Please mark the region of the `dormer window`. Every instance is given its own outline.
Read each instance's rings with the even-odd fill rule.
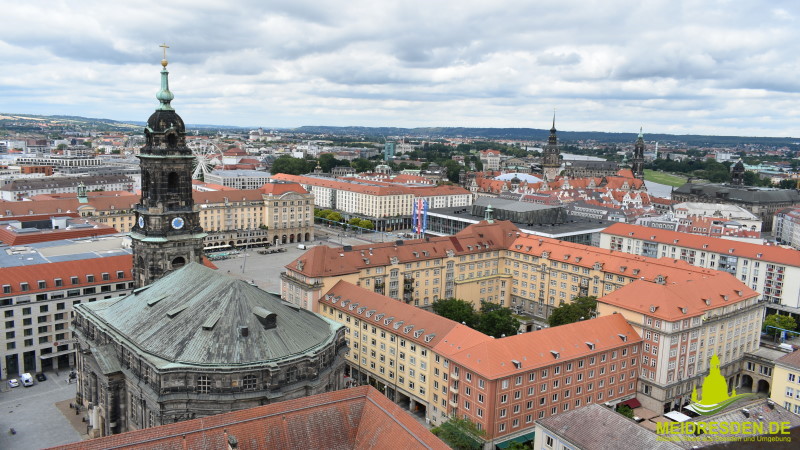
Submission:
[[[559,352],[552,350],[550,352],[556,360],[560,358],[560,356]]]

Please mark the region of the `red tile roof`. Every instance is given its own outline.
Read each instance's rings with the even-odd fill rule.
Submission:
[[[490,337],[459,323],[425,310],[340,280],[328,293],[320,298],[320,303],[362,318],[366,322],[377,327],[402,336],[409,340],[429,348],[436,346],[446,339],[450,342],[457,341],[459,349],[490,339]]]
[[[686,318],[703,315],[706,311],[738,303],[745,300],[758,297],[759,293],[751,289],[726,272],[718,272],[714,275],[694,280],[684,280],[662,284],[640,280],[636,280],[602,297],[598,301],[667,320],[674,321]]]
[[[36,243],[89,237],[115,234],[118,232],[114,227],[80,218],[76,213],[60,214],[59,216],[73,217],[68,221],[68,225],[91,225],[91,227],[84,228],[42,229],[35,231],[20,232],[8,225],[0,226],[0,242],[10,245],[24,245]],[[22,222],[37,221],[49,220],[54,216],[50,215],[36,215],[32,216],[17,216],[3,220],[18,220]]]
[[[230,438],[236,439],[240,449],[288,449],[292,448],[315,449],[433,449],[450,450],[447,446],[402,408],[370,386],[364,386],[306,397],[243,410],[100,438],[82,441],[54,448],[67,449],[144,448],[161,449],[226,449]]]
[[[448,250],[458,254],[481,253],[492,250],[506,249],[515,237],[518,229],[512,222],[502,221],[491,224],[484,221],[471,225],[455,235],[404,241],[402,246],[392,242],[366,244],[352,247],[352,251],[344,251],[342,247],[336,248],[321,246],[313,247],[285,267],[290,270],[301,273],[309,277],[326,277],[357,273],[363,268],[374,267],[382,267],[390,264],[393,258],[397,258],[399,263],[446,258]],[[298,262],[302,266],[302,270],[297,270]]]
[[[559,361],[564,361],[636,343],[642,340],[636,332],[621,314],[607,316],[498,339],[491,339],[451,355],[450,360],[489,379],[496,379],[529,371],[533,368],[549,366]],[[521,365],[517,368],[512,360],[518,361]],[[592,349],[588,346],[587,342],[594,344]],[[558,358],[552,353],[557,352]]]
[[[626,237],[664,244],[673,245],[740,257],[766,261],[794,266],[800,266],[800,251],[774,246],[763,245],[690,234],[635,225],[619,223],[610,226],[603,231],[604,234]]]
[[[306,194],[309,192],[298,183],[292,182],[290,183],[265,183],[259,190],[261,193],[275,196],[279,196],[284,194],[288,192],[294,192],[302,194]]]
[[[27,283],[29,288],[26,294],[33,294],[50,291],[56,288],[54,279],[61,279],[64,285],[58,289],[67,289],[78,288],[113,282],[123,282],[132,281],[132,273],[133,259],[131,255],[116,256],[40,264],[28,266],[0,267],[0,284],[7,284],[11,286],[11,295],[18,295],[23,292],[20,287],[21,283]],[[47,287],[42,289],[37,285],[39,280],[47,282]],[[78,276],[78,284],[72,284],[70,279],[74,276]],[[102,280],[102,273],[109,273],[109,280]],[[94,282],[88,282],[86,275],[94,275]],[[117,271],[123,271],[123,278],[117,278]]]

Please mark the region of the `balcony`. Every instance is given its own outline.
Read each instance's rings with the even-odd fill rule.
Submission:
[[[450,374],[451,379],[454,380],[459,380],[459,375],[456,373],[454,372]]]
[[[458,407],[458,403],[454,401],[450,400],[449,403],[449,404],[452,408],[456,408]]]
[[[449,387],[451,393],[457,394],[458,392],[458,388],[451,384]]]

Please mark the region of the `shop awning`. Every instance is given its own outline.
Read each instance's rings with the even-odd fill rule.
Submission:
[[[664,414],[664,417],[668,418],[676,422],[683,422],[687,421],[691,419],[691,417],[677,411],[671,411],[669,412]]]
[[[640,407],[641,407],[641,403],[635,398],[633,398],[619,403],[619,405],[625,405],[633,409]]]
[[[535,432],[531,432],[497,444],[496,445],[497,448],[502,449],[508,448],[513,442],[517,442],[521,444],[533,440],[535,436]]]

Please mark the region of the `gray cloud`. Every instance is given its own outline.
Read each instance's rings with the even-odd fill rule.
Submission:
[[[318,124],[545,127],[553,106],[560,108],[564,129],[629,131],[643,124],[653,132],[696,132],[784,136],[796,133],[798,90],[798,8],[793,1],[719,1],[661,0],[636,3],[610,0],[595,5],[578,0],[520,1],[449,0],[435,1],[297,0],[212,2],[207,0],[160,2],[149,0],[131,3],[90,0],[57,3],[35,0],[4,8],[4,25],[0,30],[0,58],[5,64],[0,76],[0,102],[8,112],[53,113],[102,116],[124,120],[143,120],[155,105],[160,55],[159,42],[168,41],[172,90],[176,93],[175,104],[188,122],[275,126]]]

